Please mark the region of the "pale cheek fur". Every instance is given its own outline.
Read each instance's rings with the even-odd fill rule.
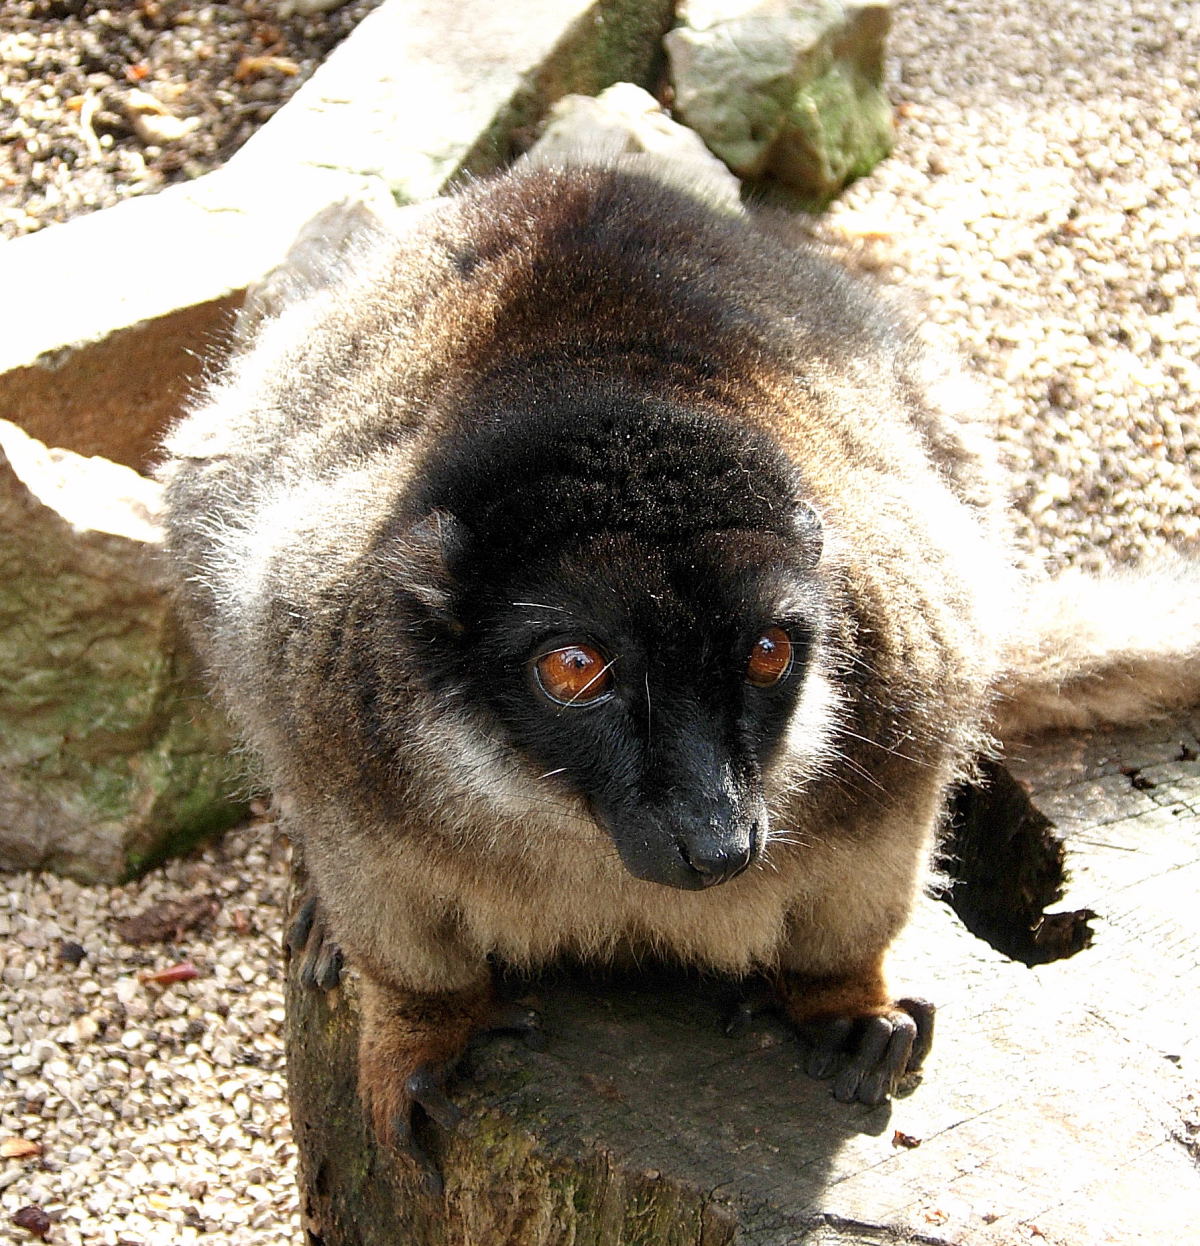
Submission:
[[[783,745],[775,762],[764,777],[768,804],[773,814],[768,841],[779,831],[786,832],[786,827],[776,828],[775,811],[800,789],[829,770],[832,753],[832,740],[843,711],[842,697],[815,661],[805,677],[804,689],[787,724]]]

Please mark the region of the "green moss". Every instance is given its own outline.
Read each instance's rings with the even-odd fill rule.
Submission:
[[[0,720],[6,724],[0,744],[0,780],[16,807],[30,810],[32,830],[24,837],[42,857],[16,864],[61,869],[87,881],[117,881],[117,875],[127,878],[233,824],[246,814],[245,783],[227,723],[201,692],[161,591],[149,578],[135,549],[119,560],[104,548],[79,551],[80,564],[62,565],[64,554],[56,544],[43,552],[42,541],[58,540],[48,516],[42,529],[31,523],[20,558],[3,560],[12,577],[0,584]],[[35,829],[46,824],[56,829],[50,837]]]
[[[230,799],[220,790],[214,791],[211,785],[190,792],[176,809],[171,822],[146,850],[127,852],[124,881],[137,877],[163,861],[189,852],[201,844],[244,820],[249,814],[248,803]]]
[[[530,145],[535,129],[552,105],[567,94],[595,95],[617,82],[626,81],[650,87],[661,65],[661,38],[671,24],[674,7],[670,0],[602,0],[566,33],[553,53],[494,120],[463,159],[450,181],[469,175],[485,174],[505,165]]]
[[[774,177],[799,191],[806,207],[816,210],[822,207],[851,181],[865,174],[890,153],[893,141],[892,109],[881,88],[853,66],[839,61],[798,93],[790,109],[787,126],[772,158],[771,171]]]

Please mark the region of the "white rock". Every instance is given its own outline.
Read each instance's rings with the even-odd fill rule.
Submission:
[[[62,1049],[55,1043],[47,1039],[41,1039],[32,1043],[29,1053],[30,1057],[39,1067],[56,1058],[62,1056]]]
[[[740,211],[740,182],[709,150],[697,134],[671,119],[650,94],[634,84],[616,83],[596,97],[567,95],[553,107],[540,137],[522,159],[534,166],[619,162],[623,167],[645,170],[690,191],[702,193],[707,200]]]
[[[117,982],[115,988],[116,997],[121,1004],[128,1006],[138,998],[143,989],[136,977],[131,975],[120,978]]]

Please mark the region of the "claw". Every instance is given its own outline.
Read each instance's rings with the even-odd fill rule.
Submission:
[[[306,945],[312,930],[317,908],[317,901],[315,896],[309,898],[303,903],[289,928],[285,937],[285,946],[290,953],[295,954],[301,951]]]
[[[427,1065],[422,1065],[405,1080],[405,1090],[414,1102],[420,1105],[433,1120],[449,1131],[454,1131],[462,1120],[462,1112],[446,1095],[444,1089],[444,1076],[439,1076]]]
[[[412,1162],[427,1193],[434,1197],[440,1197],[444,1191],[444,1184],[442,1176],[437,1166],[417,1141],[413,1133],[411,1122],[407,1114],[400,1114],[394,1119],[392,1137],[395,1148]]]
[[[317,986],[326,991],[334,990],[340,983],[344,960],[341,949],[325,939],[315,963],[314,975]]]
[[[805,1066],[807,1076],[822,1080],[832,1076],[845,1049],[853,1026],[853,1020],[844,1016],[806,1023],[798,1031],[810,1046]]]
[[[742,1000],[730,1010],[723,1027],[725,1035],[732,1038],[741,1037],[749,1031],[752,1025],[756,1014],[754,1009],[748,1001]]]
[[[330,976],[331,961],[334,957],[338,958],[338,974],[333,975],[333,987],[338,984],[341,967],[341,954],[335,944],[329,942],[322,933],[318,933],[317,941],[310,943],[304,954],[304,962],[300,968],[300,984],[313,992],[315,988],[328,989],[325,985]]]
[[[761,1014],[775,1010],[777,1005],[771,993],[762,981],[743,988],[744,992],[726,1017],[723,1028],[726,1035],[732,1038],[740,1037],[750,1030],[756,1018]]]
[[[914,1072],[920,1069],[932,1046],[936,1010],[933,1004],[922,998],[910,997],[898,1000],[895,1006],[912,1016],[916,1026],[916,1034],[905,1072]]]
[[[887,1011],[863,1017],[838,1016],[815,1020],[798,1027],[801,1037],[811,1043],[805,1070],[811,1076],[821,1079],[834,1078],[833,1094],[840,1102],[859,1102],[872,1106],[885,1102],[906,1074],[919,1068],[932,1044],[934,1008],[924,1000],[906,999],[899,1001]]]
[[[542,1052],[546,1046],[546,1040],[540,1016],[535,1010],[510,1002],[497,1002],[492,1007],[484,1023],[483,1033],[513,1033],[519,1035],[528,1048]]]

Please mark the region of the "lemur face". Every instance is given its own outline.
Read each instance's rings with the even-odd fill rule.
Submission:
[[[635,877],[678,888],[699,889],[732,879],[759,859],[770,834],[763,778],[783,746],[821,630],[820,531],[813,514],[797,501],[791,468],[744,431],[661,406],[631,410],[604,394],[533,419],[506,421],[507,435],[493,462],[477,449],[470,463],[447,461],[432,500],[438,510],[453,625],[431,635],[433,679],[462,689],[461,701],[487,706],[502,736],[532,762],[539,775],[581,798]],[[485,493],[475,479],[482,471],[508,483]],[[601,438],[623,451],[598,458],[589,449]]]

